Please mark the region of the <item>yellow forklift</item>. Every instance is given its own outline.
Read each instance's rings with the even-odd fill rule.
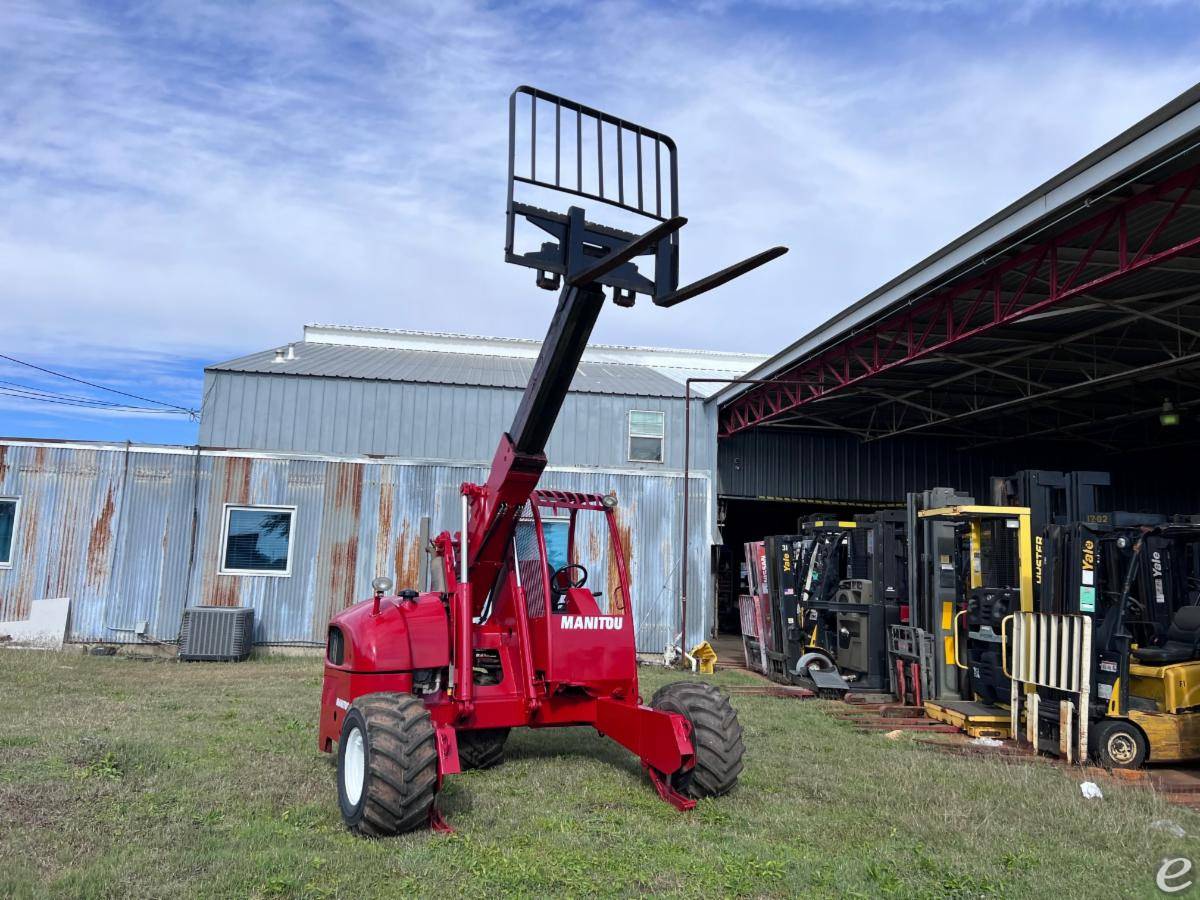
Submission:
[[[1033,609],[1034,560],[1029,507],[964,504],[923,509],[916,515],[925,523],[951,525],[954,541],[941,543],[932,556],[927,547],[916,551],[944,576],[953,578],[954,590],[941,593],[940,609],[926,609],[925,618],[936,616],[937,622],[916,623],[934,637],[934,654],[944,673],[951,662],[958,675],[954,680],[943,677],[925,699],[924,707],[929,718],[956,726],[972,736],[1008,737],[1011,732],[1009,705],[1013,687],[1009,675],[1011,650],[1006,646],[1006,624],[1016,613]]]
[[[1138,768],[1146,762],[1176,762],[1200,758],[1200,523],[1146,524],[1145,519],[1118,513],[1112,524],[1080,523],[1046,528],[1044,579],[1037,612],[1023,614],[1012,630],[1014,691],[1013,722],[1024,711],[1026,740],[1038,748],[1080,763],[1089,758],[1107,768]]]

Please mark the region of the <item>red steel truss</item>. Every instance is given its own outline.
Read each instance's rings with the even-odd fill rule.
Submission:
[[[755,387],[725,404],[720,411],[720,432],[723,437],[771,421],[878,374],[938,352],[1039,311],[1084,295],[1130,274],[1200,248],[1200,221],[1193,215],[1182,221],[1200,177],[1200,164],[1183,171],[1046,240],[1029,247],[1016,256],[993,265],[979,275],[931,295],[779,373],[773,382]]]

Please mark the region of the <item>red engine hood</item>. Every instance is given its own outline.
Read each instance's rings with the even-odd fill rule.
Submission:
[[[450,652],[448,616],[438,593],[428,593],[413,601],[404,601],[397,597],[383,597],[376,615],[374,599],[363,601],[346,609],[332,618],[330,625],[341,630],[345,644],[342,668],[358,672],[391,672],[443,667],[449,664]]]

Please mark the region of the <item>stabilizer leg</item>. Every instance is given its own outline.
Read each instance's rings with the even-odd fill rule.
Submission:
[[[696,800],[686,797],[674,789],[666,778],[653,767],[643,761],[643,767],[660,797],[681,811],[691,811],[696,805]]]

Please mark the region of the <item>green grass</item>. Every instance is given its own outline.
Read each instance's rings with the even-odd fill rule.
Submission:
[[[1200,864],[1200,815],[1165,804],[1145,789],[1106,784],[1104,801],[1085,801],[1071,775],[1050,764],[1013,765],[948,756],[910,742],[856,733],[811,702],[763,697],[737,697],[747,748],[746,770],[735,793],[682,815],[656,797],[634,758],[586,728],[513,733],[503,767],[449,778],[440,803],[456,835],[421,833],[379,842],[353,838],[340,826],[331,759],[316,752],[314,732],[321,668],[315,659],[274,659],[235,665],[186,664],[0,651],[0,896],[454,897],[677,894],[693,896],[1025,897],[1156,896],[1154,873],[1163,856],[1189,856]],[[1180,823],[1190,835],[1181,840],[1147,826],[1162,817]],[[661,670],[643,670],[644,695],[673,676]],[[723,673],[714,680],[726,685],[747,681],[749,676]]]

